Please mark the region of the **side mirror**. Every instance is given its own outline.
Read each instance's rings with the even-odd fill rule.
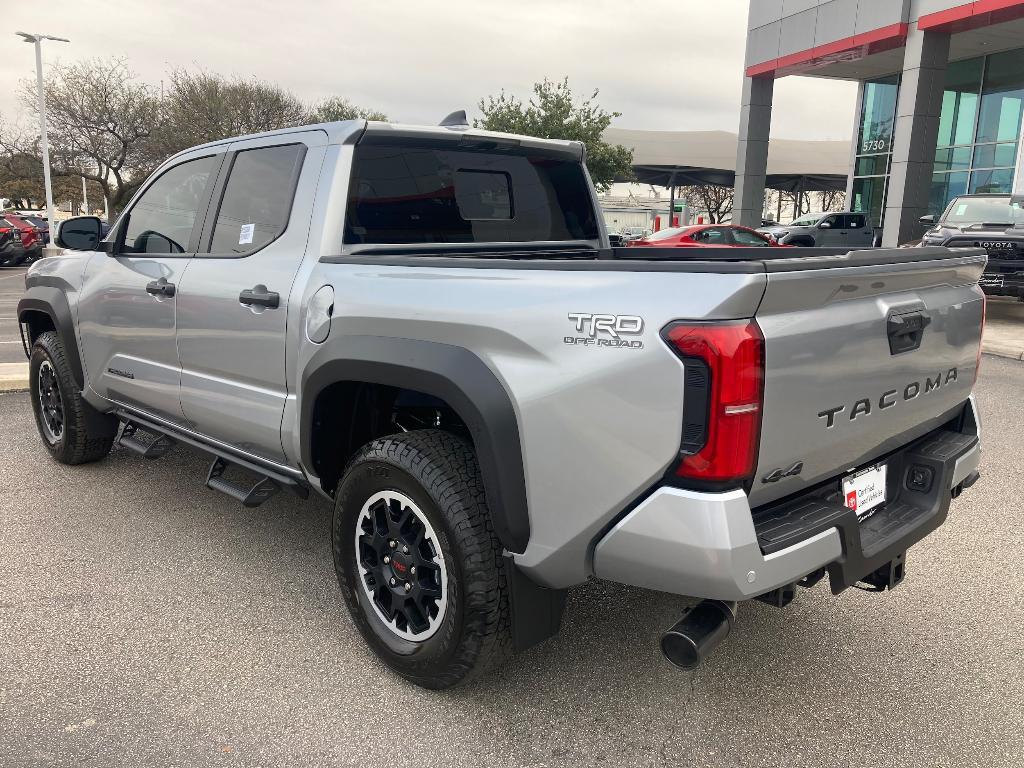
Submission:
[[[832,225],[828,222],[826,221],[819,223],[818,228],[823,229],[829,229]]]
[[[72,250],[83,251],[97,250],[102,236],[102,226],[99,218],[91,216],[81,216],[68,219],[61,223],[54,241],[60,247]]]
[[[936,221],[936,216],[933,214],[923,216],[919,218],[919,223],[926,226],[931,226],[935,225]]]

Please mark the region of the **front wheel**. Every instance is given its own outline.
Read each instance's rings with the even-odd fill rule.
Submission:
[[[96,412],[83,398],[77,386],[60,337],[53,330],[40,334],[33,344],[29,367],[30,392],[37,428],[47,450],[60,463],[73,465],[95,461],[105,457],[111,450],[118,423],[117,418]]]
[[[393,671],[417,685],[433,689],[449,688],[473,677],[505,657],[511,645],[507,586],[502,566],[502,549],[492,529],[476,459],[470,444],[457,436],[437,430],[421,430],[376,440],[363,447],[349,464],[336,493],[332,540],[335,566],[348,609],[367,643]]]

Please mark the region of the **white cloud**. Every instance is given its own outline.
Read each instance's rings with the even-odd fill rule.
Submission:
[[[4,8],[5,26],[11,33],[0,59],[0,113],[12,120],[20,108],[16,96],[17,80],[35,75],[31,46],[17,42],[13,30],[37,31],[71,38],[72,44],[45,43],[46,61],[122,55],[140,76],[157,87],[170,69],[187,67],[276,81],[309,101],[338,94],[401,121],[433,123],[456,108],[474,111],[480,98],[503,88],[525,98],[536,80],[566,76],[578,92],[601,88],[600,104],[623,114],[616,126],[668,130],[737,130],[747,9],[745,0],[718,0],[712,4],[687,0],[475,0],[290,0],[176,0],[172,4],[147,0],[54,0],[45,4],[27,3]],[[773,134],[783,138],[850,138],[855,92],[851,83],[787,77],[777,84]]]

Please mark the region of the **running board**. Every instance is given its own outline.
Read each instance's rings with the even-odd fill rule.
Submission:
[[[222,476],[231,464],[220,456],[214,458],[209,470],[206,484],[208,488],[221,492],[235,499],[250,508],[258,507],[278,493],[282,488],[275,480],[263,474],[256,483],[248,488],[236,484]]]
[[[157,436],[150,442],[146,442],[138,437],[139,425],[132,421],[128,421],[124,426],[118,439],[117,444],[149,460],[154,460],[163,456],[178,444],[176,440],[167,434],[142,427],[147,431],[151,431]]]
[[[136,444],[144,446],[143,441],[132,438],[136,429],[141,429],[156,435],[163,435],[170,441],[178,442],[196,448],[221,460],[225,466],[237,466],[273,483],[279,488],[286,488],[303,500],[309,497],[309,488],[301,474],[277,465],[268,465],[254,457],[237,456],[234,451],[207,441],[198,435],[137,413],[125,407],[120,407],[113,412],[132,427],[128,436],[129,443],[124,446],[130,450],[138,451]],[[212,466],[207,479],[208,488],[222,491],[244,503],[251,489],[240,488],[221,476],[223,468],[215,475]],[[228,491],[224,486],[230,486],[235,493]],[[211,485],[211,480],[220,481]],[[271,496],[267,495],[259,503]]]

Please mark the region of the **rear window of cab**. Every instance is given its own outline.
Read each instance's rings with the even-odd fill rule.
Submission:
[[[481,149],[396,142],[360,144],[355,148],[344,235],[344,244],[486,243],[585,240],[598,239],[599,231],[590,185],[580,163],[562,156],[528,150],[518,146]]]

